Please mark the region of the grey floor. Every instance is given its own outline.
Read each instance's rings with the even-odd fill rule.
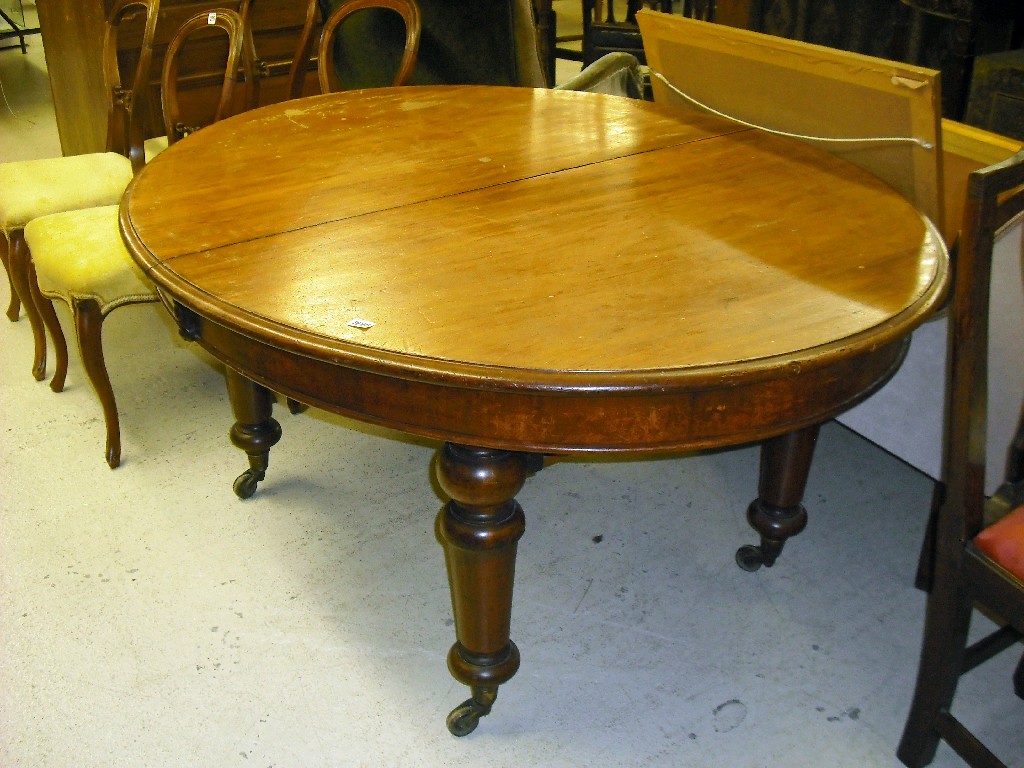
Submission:
[[[911,581],[932,482],[838,424],[823,430],[807,496],[811,522],[773,569],[746,574],[732,562],[736,546],[753,540],[743,515],[756,486],[756,449],[642,460],[573,460],[554,465],[529,481],[520,496],[528,521],[519,556],[512,634],[522,652],[522,667],[474,734],[458,740],[445,731],[444,716],[466,696],[444,666],[453,631],[442,555],[432,529],[440,503],[428,469],[436,445],[316,412],[294,417],[279,408],[285,436],[273,453],[269,477],[251,501],[235,499],[230,484],[245,462],[227,438],[230,416],[221,373],[210,360],[178,339],[161,309],[147,306],[117,310],[105,324],[107,357],[122,416],[124,464],[113,472],[103,462],[103,420],[74,353],[66,391],[58,395],[30,377],[31,335],[27,322],[0,322],[0,767],[297,766],[890,766],[912,691],[924,600]],[[59,154],[38,36],[29,53],[0,51],[0,161]],[[958,709],[1011,764],[1024,765],[1021,707],[1009,684],[1015,658],[1003,657],[979,669],[961,688]],[[944,746],[935,766],[962,765]]]

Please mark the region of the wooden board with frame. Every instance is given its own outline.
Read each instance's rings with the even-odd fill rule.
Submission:
[[[946,235],[942,197],[941,102],[938,71],[679,16],[645,10],[637,14],[651,75],[655,101],[711,111],[757,127],[804,137],[863,140],[855,142],[815,141],[824,149],[845,157],[886,181],[910,200]]]

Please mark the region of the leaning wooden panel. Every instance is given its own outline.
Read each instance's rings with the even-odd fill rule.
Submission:
[[[938,71],[663,13],[642,10],[637,16],[650,69],[655,101],[711,110],[759,127],[804,136],[837,139],[896,139],[900,141],[814,142],[846,158],[886,181],[910,200],[944,232],[943,222],[939,75]]]

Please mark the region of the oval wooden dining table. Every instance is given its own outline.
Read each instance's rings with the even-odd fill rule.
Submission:
[[[521,662],[509,630],[516,548],[526,523],[514,496],[547,455],[598,452],[642,454],[763,442],[759,493],[747,512],[761,545],[740,550],[741,565],[771,565],[786,539],[803,528],[807,515],[801,503],[819,425],[862,400],[887,381],[901,363],[912,329],[929,317],[945,296],[948,258],[936,229],[897,193],[855,166],[808,145],[694,113],[608,95],[521,88],[450,86],[400,88],[322,95],[264,107],[212,125],[167,149],[137,176],[121,203],[121,229],[132,255],[158,286],[182,333],[225,363],[235,421],[231,439],[249,454],[250,468],[235,484],[240,496],[250,495],[265,475],[269,450],[282,434],[270,411],[275,396],[440,441],[437,480],[449,499],[439,516],[457,626],[448,668],[472,693],[447,719],[456,736],[472,731]]]

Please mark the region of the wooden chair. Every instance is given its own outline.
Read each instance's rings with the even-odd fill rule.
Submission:
[[[303,94],[307,74],[311,65],[318,70],[318,61],[312,61],[313,52],[323,28],[323,22],[328,14],[325,10],[322,0],[307,0],[306,16],[299,40],[297,48],[290,67],[287,88],[287,99],[300,98]]]
[[[546,87],[547,83],[542,65],[531,0],[476,0],[470,3],[454,3],[449,0],[417,0],[422,27],[415,68],[406,84],[417,85],[452,84],[477,84]],[[397,62],[404,56],[406,35],[399,17],[393,11],[372,9],[365,13],[354,14],[335,30],[335,68],[345,89],[370,88],[392,85]],[[314,29],[294,60],[289,94],[294,97],[302,94],[301,81],[309,86],[307,70],[319,68],[315,63],[316,16],[308,22]],[[319,86],[313,85],[306,92],[315,91]]]
[[[315,45],[318,80],[322,94],[343,89],[335,69],[335,37],[341,24],[354,13],[370,9],[384,9],[394,11],[402,18],[405,28],[405,43],[397,73],[390,84],[397,86],[404,85],[409,81],[416,64],[422,30],[420,9],[415,0],[346,0],[336,7],[320,25],[319,20],[322,15],[319,0],[310,0],[305,21],[297,51],[290,71],[288,89],[289,98],[296,98],[302,95],[306,72],[309,67]],[[320,29],[318,40],[314,45],[318,25]]]
[[[346,0],[342,4],[336,7],[324,24],[318,47],[318,71],[320,87],[324,94],[341,89],[335,67],[334,52],[334,41],[335,33],[343,21],[354,13],[371,8],[387,8],[397,13],[402,17],[405,27],[405,45],[398,71],[391,84],[398,87],[408,82],[416,63],[419,47],[422,25],[419,7],[414,0]]]
[[[941,738],[975,768],[992,768],[1003,764],[950,711],[960,676],[1020,640],[1024,631],[1024,505],[1024,472],[1020,462],[1010,462],[1007,482],[990,500],[985,499],[987,378],[989,363],[989,309],[993,248],[997,233],[1024,220],[1024,151],[1008,160],[975,172],[970,176],[950,309],[950,353],[942,493],[931,545],[933,564],[918,682],[897,756],[910,768],[924,766],[932,761]],[[977,607],[1004,625],[993,634],[967,647],[972,610]],[[1024,662],[1015,675],[1016,693],[1024,699]],[[1019,349],[999,351],[1019,358]]]
[[[56,370],[50,386],[56,392],[63,390],[68,364],[67,344],[51,300],[60,299],[71,307],[78,344],[86,373],[100,400],[106,425],[106,460],[111,469],[119,465],[121,449],[118,413],[102,349],[102,322],[117,307],[159,300],[155,288],[124,248],[118,225],[118,204],[50,214],[31,220],[24,229],[25,241],[32,252],[36,279],[34,290],[35,303],[55,346]],[[234,85],[241,60],[248,92],[244,107],[253,106],[254,92],[252,38],[242,17],[232,9],[219,9],[197,13],[185,23],[169,44],[161,82],[169,144],[173,144],[198,128],[195,120],[184,121],[176,96],[178,63],[185,40],[205,29],[217,28],[225,32],[230,41],[220,98],[213,119],[225,117],[232,111]]]
[[[24,228],[32,219],[54,213],[116,203],[134,174],[144,163],[142,132],[137,116],[143,112],[148,86],[153,42],[159,10],[159,0],[115,0],[105,22],[103,45],[103,69],[107,98],[106,152],[0,164],[0,229],[3,235],[0,254],[11,285],[11,300],[6,314],[11,321],[17,320],[22,305],[32,327],[35,343],[32,372],[36,380],[44,379],[46,364],[45,330],[31,298],[32,266],[30,251],[24,239]],[[117,63],[118,37],[124,20],[144,14],[145,24],[131,81],[124,83]]]
[[[897,189],[934,223],[950,242],[956,233],[944,228],[940,114],[937,71],[673,15],[640,10],[637,15],[647,55],[655,101],[716,114],[751,128],[767,130],[812,142],[863,167]],[[762,537],[759,545],[740,547],[736,562],[747,571],[773,564],[787,538],[803,530],[807,517],[802,502],[818,432],[817,425],[767,440],[762,446],[761,493],[787,502],[777,507],[755,500],[748,509],[748,520],[761,520],[761,528],[778,531],[777,538]]]
[[[269,64],[257,58],[250,20],[251,9],[257,0],[240,0],[237,4],[237,17],[222,13],[215,16],[213,24],[209,23],[211,12],[233,10],[235,6],[221,9],[212,8],[196,13],[184,21],[177,29],[164,50],[160,92],[160,116],[165,134],[146,139],[144,145],[145,162],[150,162],[171,144],[203,124],[209,124],[228,114],[253,108],[259,104],[260,81]],[[181,49],[189,39],[210,26],[222,28],[226,33],[227,57],[234,58],[239,74],[231,80],[221,79],[221,91],[209,112],[204,115],[199,112],[194,91],[182,98],[182,85],[185,78],[180,75]],[[219,63],[214,65],[218,53],[208,49],[201,53],[189,46],[203,63],[199,70],[186,74],[192,81],[218,78],[219,72],[208,70],[209,65],[219,69]],[[235,95],[235,85],[239,78],[245,83],[239,105]],[[180,121],[188,113],[197,124],[191,128]],[[240,54],[232,48],[233,41],[240,38],[244,43]],[[240,25],[244,31],[232,33],[228,26]],[[197,41],[201,46],[211,42],[210,36]],[[186,103],[189,109],[183,110],[181,105]],[[166,70],[169,62],[173,70]]]
[[[193,115],[190,125],[185,122],[186,114],[179,96],[179,66],[185,44],[189,38],[214,26],[226,32],[228,41],[227,60],[219,99],[213,113],[202,124],[216,122],[236,112],[253,108],[259,102],[259,80],[255,73],[256,57],[253,40],[245,13],[249,3],[243,3],[243,10],[238,13],[225,9],[198,13],[184,23],[170,43],[166,52],[161,82],[161,98],[164,124],[169,146],[202,127]],[[235,105],[234,92],[240,65],[243,75],[245,91],[240,111]]]

